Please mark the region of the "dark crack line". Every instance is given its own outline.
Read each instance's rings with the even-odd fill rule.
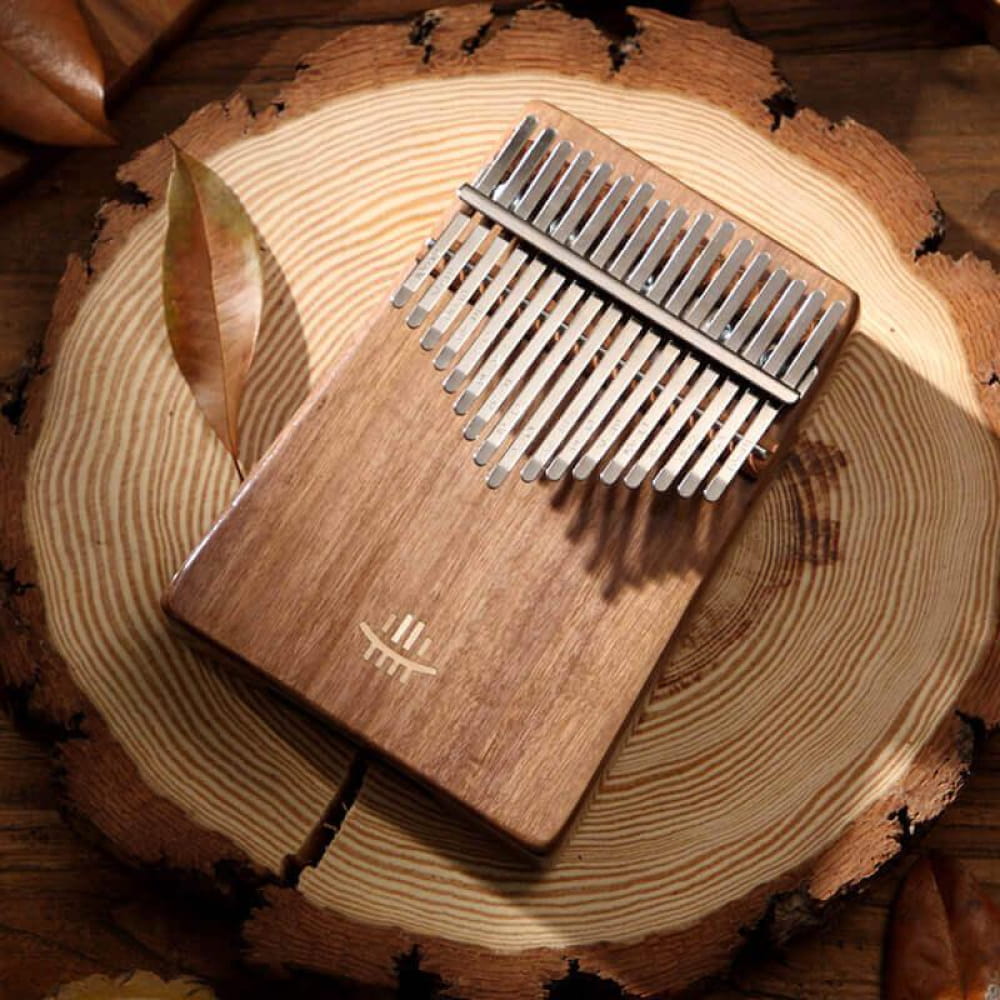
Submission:
[[[322,860],[333,843],[361,792],[368,766],[368,759],[362,752],[357,751],[339,792],[331,801],[318,822],[297,853],[287,858],[280,881],[283,886],[293,889],[297,887],[303,872],[307,868],[315,868]]]
[[[931,226],[930,230],[923,240],[914,248],[912,256],[915,261],[922,257],[938,250],[946,234],[946,223],[944,211],[939,201],[935,200],[935,206],[931,214]]]
[[[437,27],[441,22],[443,16],[436,11],[431,10],[423,13],[414,21],[409,37],[410,44],[423,48],[422,62],[426,64],[430,63],[435,47],[431,39]]]

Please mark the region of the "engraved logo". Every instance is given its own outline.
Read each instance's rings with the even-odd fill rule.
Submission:
[[[391,614],[377,634],[366,621],[360,624],[361,631],[369,643],[363,658],[390,676],[396,676],[401,684],[406,684],[412,674],[437,676],[437,668],[420,660],[425,658],[432,642],[423,633],[427,623],[417,620],[413,614],[407,614],[397,623],[397,615]]]

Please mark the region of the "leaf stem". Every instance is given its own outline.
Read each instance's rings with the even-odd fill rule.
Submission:
[[[242,485],[245,479],[245,476],[240,464],[238,457],[233,453],[232,459],[239,481]]]

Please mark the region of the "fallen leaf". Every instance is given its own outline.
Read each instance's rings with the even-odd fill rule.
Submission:
[[[253,359],[262,310],[263,292],[262,268],[253,224],[235,193],[205,164],[173,145],[173,167],[167,195],[168,225],[163,256],[163,297],[167,329],[176,361],[210,426],[232,456],[239,477],[239,411],[245,384]]]
[[[885,1000],[991,1000],[1000,995],[1000,909],[960,862],[939,853],[933,853],[916,861],[908,874],[894,904],[888,939],[884,974]]]
[[[67,145],[111,145],[115,142],[104,112],[104,74],[101,60],[75,0],[0,0],[0,127],[39,143]]]
[[[195,980],[187,977],[166,981],[150,972],[139,971],[115,978],[102,975],[93,975],[81,980],[64,985],[51,995],[51,1000],[215,1000],[215,995],[211,989]]]

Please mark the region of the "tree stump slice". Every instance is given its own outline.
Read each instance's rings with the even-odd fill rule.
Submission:
[[[21,434],[2,441],[4,466],[19,470],[0,494],[4,509],[6,684],[26,690],[36,711],[78,736],[62,743],[69,804],[128,858],[221,876],[233,863],[281,879],[245,927],[253,959],[387,985],[397,957],[418,946],[423,967],[464,997],[534,996],[573,961],[637,994],[670,992],[724,967],[754,925],[781,936],[897,853],[902,834],[936,816],[957,792],[970,761],[972,726],[1000,722],[1000,665],[996,653],[1000,494],[996,373],[1000,278],[972,256],[957,262],[929,251],[940,227],[934,197],[907,161],[876,134],[850,121],[835,125],[789,104],[768,52],[714,28],[635,9],[633,36],[612,44],[589,23],[552,9],[493,16],[487,4],[432,13],[417,24],[353,28],[310,57],[278,103],[256,116],[240,98],[199,111],[173,138],[221,172],[247,205],[266,249],[266,315],[243,423],[247,458],[258,458],[316,379],[345,354],[446,203],[527,100],[540,97],[578,115],[849,284],[861,297],[861,319],[822,396],[806,416],[797,447],[738,535],[668,655],[653,697],[564,853],[549,867],[536,869],[320,727],[199,658],[168,632],[157,601],[170,575],[235,491],[231,465],[201,419],[171,359],[160,312],[159,267],[168,150],[158,143],[121,170],[150,203],[105,206],[92,259],[70,261]]]

